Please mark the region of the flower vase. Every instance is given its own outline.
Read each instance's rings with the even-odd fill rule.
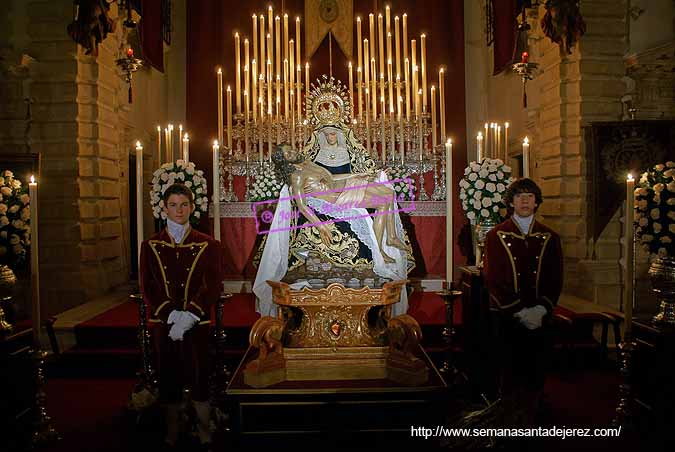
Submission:
[[[476,268],[483,268],[483,255],[487,233],[495,227],[497,223],[491,216],[486,218],[482,218],[477,225],[473,228],[475,237],[476,247]]]
[[[665,326],[675,326],[675,258],[670,256],[658,257],[651,265],[648,272],[652,287],[652,289],[656,296],[659,306],[660,312],[652,318],[654,323]]]

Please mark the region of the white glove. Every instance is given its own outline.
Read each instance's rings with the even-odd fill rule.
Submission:
[[[190,312],[173,310],[168,317],[167,324],[173,325],[172,326],[169,332],[169,337],[174,341],[183,339],[184,333],[193,327],[201,319]]]
[[[520,320],[520,323],[528,329],[533,330],[541,327],[542,322],[542,318],[545,316],[547,312],[544,306],[539,305],[529,308],[525,308],[514,314],[514,316]]]

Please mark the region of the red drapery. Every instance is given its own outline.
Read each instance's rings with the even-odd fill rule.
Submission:
[[[143,0],[142,5],[142,17],[139,24],[141,31],[141,42],[144,59],[148,61],[152,67],[161,72],[164,72],[163,59],[162,15],[161,6],[161,0]]]

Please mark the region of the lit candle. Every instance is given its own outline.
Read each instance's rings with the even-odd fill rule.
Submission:
[[[418,93],[417,75],[418,71],[416,55],[416,41],[414,38],[411,42],[411,86],[412,92],[413,97]],[[413,105],[415,114],[418,114],[417,105],[415,99],[413,99]]]
[[[411,109],[410,89],[409,66],[409,60],[405,57],[404,64],[404,71],[405,93],[406,115],[406,119],[410,121]]]
[[[385,19],[386,31],[388,34],[391,30],[391,23],[390,10],[390,6],[388,5],[386,5],[385,10]]]
[[[235,54],[236,72],[235,93],[237,114],[241,114],[241,74],[240,51],[240,41],[239,34],[235,32]]]
[[[284,14],[283,17],[283,22],[284,20],[283,27],[284,25],[283,32],[283,48],[284,46],[283,56],[284,60],[288,60],[289,58],[289,41],[288,18],[288,14]]]
[[[140,141],[136,141],[136,152],[136,207],[137,213],[136,217],[137,227],[137,259],[140,265],[140,256],[141,244],[143,240],[143,209],[144,203],[143,192],[144,194],[143,185],[143,148]]]
[[[183,132],[182,124],[179,124],[179,133],[178,137],[179,145],[179,152],[182,157],[183,154],[183,146],[182,142]]]
[[[257,26],[257,15],[253,13],[252,18],[252,59],[254,60],[258,59],[258,48],[257,41],[258,43],[257,33],[258,35]],[[255,103],[254,105],[254,111],[255,109]]]
[[[300,64],[301,60],[301,37],[300,18],[296,16],[296,41],[295,39],[296,47],[296,52],[295,57],[298,64]],[[298,98],[300,97],[299,95]]]
[[[273,14],[273,10],[272,5],[268,6],[268,33],[271,37],[273,34],[273,18],[274,18]],[[270,46],[268,46],[268,54],[270,54],[273,52],[273,48]],[[269,59],[272,59],[272,56],[270,55]]]
[[[392,61],[388,59],[387,68],[387,76],[389,100],[389,109],[390,113],[394,111],[394,106],[393,102],[394,98],[393,93],[393,84],[394,86],[393,74]]]
[[[436,118],[435,95],[435,87],[433,84],[431,87],[431,118],[432,126],[431,124],[432,145],[432,149],[435,154],[437,144],[436,131]]]
[[[370,101],[368,93],[370,92],[370,81],[369,46],[368,39],[364,39],[363,43],[364,59],[364,82],[365,82],[364,86],[367,91],[365,97],[366,108],[368,104]]]
[[[496,126],[497,140],[497,149],[495,157],[497,159],[501,158],[501,125],[497,124]]]
[[[291,88],[289,92],[290,100],[290,105],[291,109],[290,118],[291,124],[290,122],[291,128],[290,133],[291,133],[290,137],[291,147],[295,149],[295,120],[294,97],[294,90]]]
[[[166,157],[166,161],[167,163],[171,161],[171,156],[169,152],[169,134],[168,127],[165,127],[164,130],[165,147]]]
[[[248,108],[245,108],[244,119],[244,154],[248,157],[248,139],[249,113]],[[244,89],[244,105],[247,106],[248,104],[248,91]]]
[[[635,182],[633,176],[629,173],[627,177],[626,186],[626,212],[624,224],[625,248],[624,254],[626,261],[625,269],[624,304],[625,327],[624,336],[624,341],[630,341],[632,328],[633,292],[633,263],[634,217],[634,188]]]
[[[363,109],[362,98],[362,68],[358,66],[357,71],[357,83],[358,105],[358,116],[360,121],[363,121],[363,114],[362,107]]]
[[[221,68],[218,68],[217,73],[217,114],[218,126],[217,130],[219,143],[223,143],[223,105],[223,83],[222,72]],[[182,125],[181,128],[181,135],[182,138]]]
[[[227,143],[229,155],[232,155],[232,94],[230,86],[228,84],[227,91]]]
[[[407,13],[404,13],[402,17],[402,31],[403,53],[403,58],[404,60],[408,59],[408,49],[407,28]]]
[[[523,162],[523,177],[528,179],[529,175],[529,141],[527,137],[525,137],[522,144],[523,154],[522,158]]]
[[[213,208],[213,224],[214,238],[219,241],[221,237],[220,230],[220,199],[219,195],[220,191],[219,157],[219,142],[214,140],[213,147],[213,168],[212,172],[213,176],[213,194],[212,198]]]
[[[394,57],[392,54],[392,33],[391,33],[389,25],[387,27],[386,43],[387,45],[387,62],[392,62],[392,67],[393,65],[393,61]]]
[[[366,117],[365,122],[366,126],[365,129],[367,137],[367,150],[369,155],[371,155],[371,139],[369,123],[370,119],[370,109],[368,100],[369,94],[369,89],[366,83],[365,93],[366,99],[365,106],[366,104]]]
[[[509,122],[505,122],[504,127],[504,139],[505,145],[504,156],[504,160],[505,164],[508,159],[508,147],[509,143],[508,140],[508,136]]]
[[[250,91],[249,97],[251,104],[252,115],[254,123],[257,121],[257,96],[257,63],[254,58],[251,62],[252,71],[251,74],[251,81],[252,83]]]
[[[266,44],[265,40],[266,36],[265,23],[265,16],[261,14],[259,18],[260,24],[259,30],[260,36],[260,50],[259,69],[260,73],[264,75],[265,71],[266,53]],[[224,142],[220,142],[221,144]]]
[[[361,22],[361,18],[357,16],[356,20],[357,24],[357,42],[356,40],[357,47],[357,73],[363,66],[363,60],[362,41]],[[360,107],[359,112],[360,114]],[[360,85],[359,88],[360,91]]]
[[[305,63],[305,99],[309,98],[310,83],[309,70],[309,63]]]
[[[399,142],[400,150],[401,164],[403,165],[405,161],[405,148],[404,135],[403,116],[401,113],[403,99],[399,96],[398,100],[399,108],[399,115],[398,119],[399,123],[399,132],[400,144]]]
[[[480,132],[478,132],[477,139],[477,154],[476,162],[480,164],[483,158],[483,134]]]
[[[244,77],[244,91],[251,93],[250,92],[250,87],[249,83],[250,81],[249,76],[250,68],[249,63],[250,65],[249,52],[249,43],[248,39],[244,39],[244,67],[243,71]],[[248,102],[245,100],[243,108],[248,112],[249,108],[250,108]]]
[[[163,162],[162,158],[161,141],[161,128],[158,124],[157,129],[158,134],[157,143],[157,149],[158,153],[157,160],[160,166]]]
[[[371,56],[371,95],[373,120],[377,120],[377,84],[376,65],[375,58]]]
[[[290,113],[289,104],[289,88],[288,83],[289,77],[288,73],[289,69],[288,59],[284,59],[283,64],[283,74],[284,80],[283,79],[284,88],[284,118],[288,121]]]
[[[379,70],[381,82],[384,82],[385,64],[384,41],[383,18],[382,14],[378,14],[378,31],[379,53]],[[384,97],[385,94],[384,89],[384,83],[381,83],[380,88],[380,96]],[[381,113],[384,117],[385,114],[384,109]]]
[[[386,142],[385,121],[385,100],[384,96],[381,96],[381,141],[382,163],[386,162]],[[382,84],[384,81],[382,75],[382,80]],[[381,19],[381,14],[380,17]]]
[[[275,66],[277,78],[279,79],[281,74],[281,56],[280,45],[281,41],[280,36],[280,17],[276,15],[275,20],[275,45],[276,49],[275,62]],[[279,96],[279,91],[277,88],[277,96]]]
[[[427,86],[426,63],[426,35],[422,33],[421,38],[421,68],[422,88],[423,92],[422,105],[422,111],[425,112],[427,111]],[[445,139],[445,137],[442,138]]]
[[[374,59],[375,56],[375,46],[376,38],[375,34],[374,15],[372,12],[369,16],[369,42],[370,46],[369,51],[369,56]],[[371,60],[366,60],[367,63]]]
[[[423,139],[422,122],[421,103],[422,91],[423,90],[419,89],[415,100],[416,108],[416,112],[418,131],[418,139],[419,157],[421,162],[423,155]]]
[[[446,278],[448,282],[448,287],[450,287],[450,283],[454,280],[454,242],[453,219],[453,190],[454,184],[452,167],[452,142],[449,138],[445,144],[446,158],[446,213]]]
[[[289,89],[294,89],[294,81],[295,61],[295,57],[294,41],[290,39],[289,46],[289,67],[288,65],[289,71]]]
[[[189,137],[187,133],[185,133],[183,139],[182,137],[183,149],[182,157],[186,164],[190,161],[189,150]]]
[[[301,102],[302,98],[301,93],[301,65],[297,63],[296,72],[296,97],[298,117],[298,122],[302,124],[302,111]],[[353,102],[352,104],[352,110],[353,108]]]
[[[440,116],[440,126],[441,140],[446,140],[445,129],[446,125],[445,106],[445,101],[444,78],[444,69],[440,67],[439,74],[439,94]]]
[[[272,98],[273,84],[272,61],[273,55],[271,55],[272,51],[272,42],[271,35],[267,35],[268,48],[270,51],[268,52],[267,69],[267,111],[271,118],[272,112]]]
[[[39,277],[39,245],[38,234],[39,230],[38,215],[38,187],[34,177],[35,176],[31,176],[29,186],[29,194],[30,202],[29,206],[31,235],[30,237],[31,243],[30,251],[31,267],[32,316],[33,341],[36,348],[40,348],[41,315]],[[143,203],[137,201],[138,210]],[[138,248],[140,251],[140,241]]]
[[[353,86],[353,70],[352,63],[353,62],[349,61],[348,66],[349,75],[348,73],[349,81],[349,89],[350,109],[350,118],[354,118],[354,107]]]
[[[169,137],[168,141],[169,151],[171,158],[172,162],[176,160],[175,156],[173,152],[173,125],[169,123],[168,128]]]
[[[396,63],[396,72],[397,78],[400,78],[401,68],[401,57],[400,40],[400,36],[399,17],[395,15],[394,22],[394,35],[395,41]]]

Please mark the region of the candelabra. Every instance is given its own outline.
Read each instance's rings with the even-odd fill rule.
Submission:
[[[132,82],[133,73],[137,71],[142,67],[143,61],[137,58],[134,58],[134,51],[130,46],[126,51],[126,56],[115,61],[116,65],[121,69],[125,77],[125,80],[129,86],[128,89],[128,103],[132,103],[133,98],[132,91],[131,80]]]

